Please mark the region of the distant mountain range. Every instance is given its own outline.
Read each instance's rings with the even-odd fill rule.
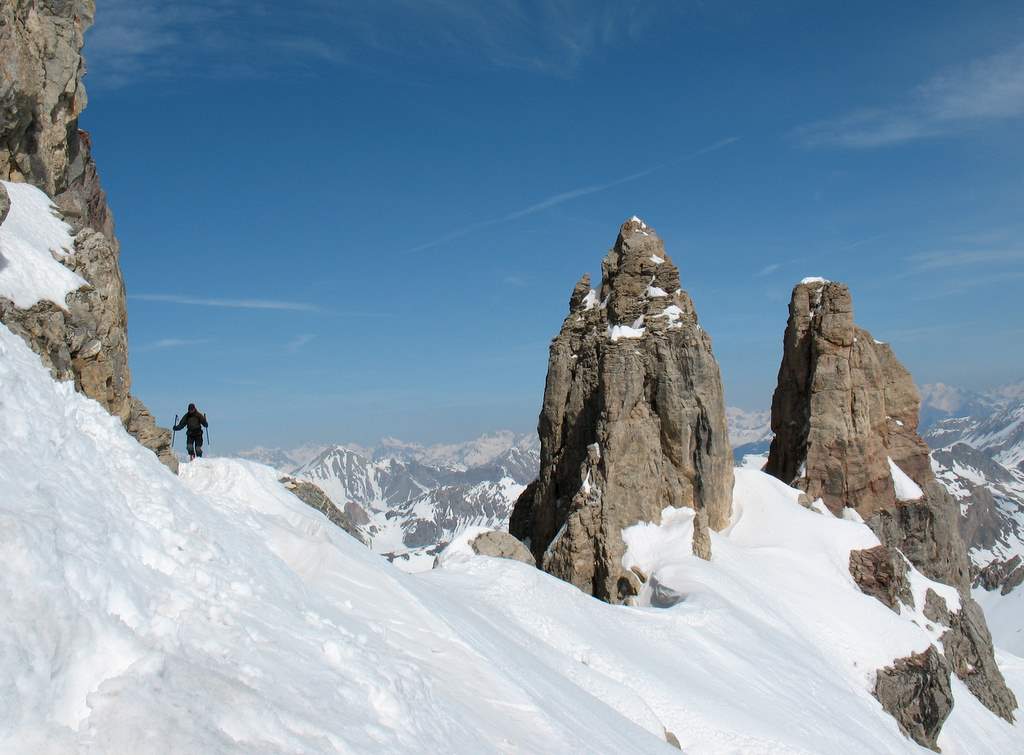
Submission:
[[[535,436],[502,431],[462,443],[423,445],[386,437],[372,449],[352,443],[290,450],[256,448],[239,455],[274,467],[283,473],[314,483],[349,517],[371,548],[406,570],[417,571],[432,568],[434,556],[458,534],[470,526],[504,528],[516,499],[537,473],[539,465],[539,442]]]
[[[373,549],[408,570],[430,569],[434,556],[467,526],[504,527],[517,497],[538,472],[539,444],[536,435],[501,431],[464,442],[427,445],[387,437],[371,448],[353,443],[324,446],[308,445],[292,449],[254,448],[239,455],[316,484],[348,515]],[[962,507],[962,533],[969,546],[979,587],[1010,591],[1024,576],[1024,447],[1024,381],[982,393],[940,383],[922,386],[921,433],[932,449],[933,469]],[[738,464],[757,465],[771,444],[770,412],[727,408],[730,438]]]
[[[986,392],[974,392],[943,384],[927,385],[922,388],[922,416],[930,418],[928,424],[922,423],[922,435],[932,449],[932,464],[937,476],[961,505],[961,531],[968,546],[976,573],[975,588],[1006,594],[1024,581],[1024,428],[1024,385],[1023,381]]]

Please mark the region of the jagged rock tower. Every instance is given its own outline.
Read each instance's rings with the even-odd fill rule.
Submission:
[[[617,241],[602,263],[603,280],[599,292],[590,288],[589,276],[583,276],[571,295],[568,317],[551,345],[544,397],[538,428],[541,442],[541,473],[516,502],[509,531],[529,545],[539,567],[606,601],[623,602],[638,592],[638,577],[622,568],[622,529],[641,521],[658,521],[666,505],[696,509],[694,549],[699,556],[711,557],[707,528],[722,529],[730,519],[733,473],[720,374],[708,334],[701,329],[690,296],[680,288],[679,273],[654,230],[635,216],[622,225]]]
[[[899,602],[914,602],[905,583],[905,558],[927,577],[957,587],[962,609],[951,613],[934,592],[924,609],[932,620],[949,628],[943,637],[944,657],[939,665],[948,677],[950,667],[988,708],[1011,721],[1017,704],[995,663],[989,632],[982,611],[970,596],[968,557],[958,529],[956,505],[932,472],[927,445],[917,433],[920,399],[909,372],[898,362],[891,348],[854,324],[851,294],[844,284],[809,277],[793,289],[784,341],[783,356],[772,404],[771,426],[774,432],[766,472],[818,498],[838,517],[851,508],[876,532],[883,546],[851,554],[851,571],[862,588],[899,612]],[[892,688],[893,669],[887,669],[881,694]],[[887,584],[888,598],[877,594],[881,583]],[[910,659],[902,667],[918,668]],[[934,747],[934,739],[917,741]]]
[[[26,340],[50,368],[57,379],[74,380],[77,389],[96,400],[121,420],[129,431],[174,469],[177,464],[170,449],[170,432],[157,427],[145,406],[130,395],[131,378],[127,356],[127,320],[124,285],[119,265],[119,246],[113,230],[113,220],[93,162],[88,134],[78,129],[78,118],[87,101],[82,79],[85,69],[81,53],[84,32],[92,22],[95,9],[93,0],[50,2],[39,0],[11,0],[0,5],[0,168],[0,180],[33,184],[51,197],[74,234],[74,254],[60,260],[90,283],[68,295],[64,308],[45,301],[23,310],[0,297],[0,320]],[[7,212],[6,192],[0,184],[0,223]]]

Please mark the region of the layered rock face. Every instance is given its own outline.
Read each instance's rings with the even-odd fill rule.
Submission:
[[[93,0],[64,0],[60,2],[13,0],[0,7],[0,57],[3,61],[3,75],[0,79],[0,179],[32,184],[49,194],[74,233],[74,254],[60,260],[90,283],[68,295],[64,308],[45,301],[23,310],[0,296],[0,320],[29,343],[58,379],[74,380],[76,387],[122,420],[128,430],[174,469],[177,463],[170,449],[170,432],[158,427],[144,405],[130,395],[131,378],[127,357],[127,319],[123,278],[119,265],[119,246],[113,231],[113,221],[92,160],[88,135],[78,129],[78,117],[86,104],[81,51],[84,33],[94,18]]]
[[[550,348],[549,363],[539,427],[541,458],[540,476],[517,500],[510,523],[510,532],[528,544],[539,567],[606,601],[624,602],[637,593],[639,578],[622,568],[622,529],[642,521],[658,522],[665,506],[695,509],[695,551],[704,557],[711,557],[707,528],[720,529],[730,520],[733,473],[721,379],[709,336],[701,329],[690,296],[680,288],[679,273],[654,230],[635,217],[622,225],[617,241],[602,263],[602,281],[599,292],[591,289],[588,275],[572,291],[568,316]]]
[[[851,554],[851,573],[861,588],[898,612],[900,603],[913,604],[906,582],[904,558],[927,577],[957,587],[962,604],[957,612],[935,609],[935,621],[949,628],[942,638],[946,664],[927,663],[932,675],[949,666],[987,707],[1011,721],[1017,704],[994,661],[990,635],[981,610],[970,596],[968,555],[958,530],[958,508],[932,472],[928,449],[917,432],[920,399],[910,375],[896,359],[891,349],[854,324],[852,300],[846,285],[809,278],[795,287],[791,300],[782,361],[772,407],[773,441],[765,471],[821,500],[837,517],[852,507],[877,534],[883,546]],[[934,731],[917,740],[934,747]],[[913,658],[896,668],[911,669],[921,665]],[[940,726],[944,714],[933,718]]]

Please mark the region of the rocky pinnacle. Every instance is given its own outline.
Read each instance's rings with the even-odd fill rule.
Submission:
[[[816,278],[804,280],[793,289],[778,381],[772,404],[772,428],[775,434],[765,471],[819,499],[837,516],[853,508],[878,535],[884,552],[861,551],[851,554],[851,572],[862,589],[898,611],[899,593],[879,593],[880,587],[893,582],[893,566],[904,557],[928,578],[957,587],[963,608],[942,622],[949,628],[943,651],[949,665],[981,702],[1010,721],[1017,704],[994,661],[991,639],[982,613],[970,595],[967,551],[958,531],[958,508],[932,471],[927,446],[917,433],[920,399],[909,372],[898,362],[891,348],[854,324],[852,297],[846,285]]]
[[[642,521],[659,522],[664,507],[687,507],[696,510],[695,553],[709,559],[711,550],[706,528],[721,529],[729,522],[733,476],[720,371],[712,352],[711,339],[699,325],[691,298],[680,286],[679,273],[654,230],[635,216],[623,224],[614,246],[603,261],[601,289],[593,290],[587,275],[573,289],[568,315],[550,348],[548,371],[538,429],[541,442],[541,473],[516,502],[510,525],[510,532],[528,544],[539,567],[604,600],[623,603],[638,592],[638,577],[622,567],[622,529]]]

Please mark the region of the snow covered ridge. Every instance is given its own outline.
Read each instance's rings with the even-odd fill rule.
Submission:
[[[72,254],[73,244],[70,227],[59,218],[50,199],[44,192],[29,184],[2,181],[2,185],[10,200],[9,212],[0,226],[0,297],[11,299],[18,308],[26,309],[41,301],[49,301],[63,308],[67,294],[88,284],[83,278],[57,261],[56,257]]]
[[[864,526],[808,512],[794,502],[796,492],[761,474],[738,475],[733,525],[715,538],[712,564],[691,557],[672,543],[687,536],[687,511],[670,512],[661,527],[631,530],[629,558],[651,575],[645,607],[608,606],[534,568],[516,562],[479,557],[457,559],[426,575],[402,575],[285,491],[271,468],[230,458],[202,460],[173,476],[96,404],[53,380],[21,340],[0,326],[0,554],[4,620],[0,634],[0,695],[4,701],[0,752],[196,752],[209,753],[379,752],[670,753],[666,731],[689,753],[779,752],[920,753],[869,695],[874,666],[931,642],[928,631],[857,591],[844,570],[849,549],[877,542]],[[955,681],[956,705],[939,740],[944,753],[1018,752],[1022,732],[989,714]],[[1024,669],[1018,658],[1002,656],[1004,671],[1020,692]]]

